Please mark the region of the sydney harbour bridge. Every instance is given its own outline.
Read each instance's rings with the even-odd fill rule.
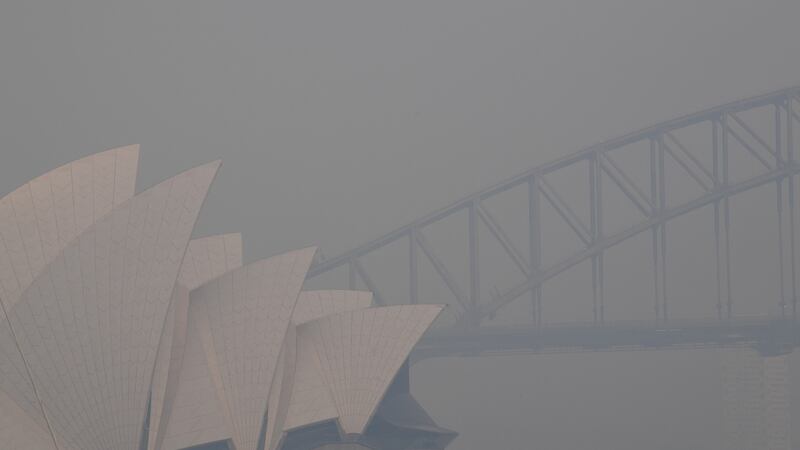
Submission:
[[[308,277],[342,277],[351,288],[366,286],[379,304],[419,303],[422,280],[450,298],[449,316],[422,341],[413,357],[419,359],[440,356],[479,356],[484,354],[718,348],[729,353],[724,376],[727,439],[742,448],[791,449],[788,357],[800,341],[798,319],[796,209],[800,115],[800,86],[726,104],[665,122],[593,146],[529,170],[473,194],[340,255],[316,261]],[[731,203],[737,196],[759,189],[759,202],[770,200],[769,229],[759,230],[775,242],[768,248],[775,268],[771,288],[759,299],[742,299],[732,287],[732,226]],[[670,223],[697,211],[709,216],[709,249],[714,297],[698,299],[709,306],[704,314],[677,313],[669,295],[676,280],[667,275]],[[615,247],[638,236],[648,239],[650,293],[636,300],[648,303],[650,314],[616,321],[608,307],[606,257]],[[588,320],[548,321],[548,299],[542,292],[547,283],[580,265],[590,280],[587,298],[580,303]],[[380,258],[395,258],[392,286],[387,288],[370,270]],[[525,304],[526,314],[515,314],[516,323],[494,323],[503,310]],[[543,249],[554,240],[569,251],[551,255]],[[760,314],[739,310],[745,301],[758,303]],[[507,213],[497,214],[493,203],[505,204]],[[558,223],[558,238],[546,224]],[[449,259],[441,250],[463,256]],[[498,273],[489,289],[484,283]],[[484,256],[492,248],[491,259]]]

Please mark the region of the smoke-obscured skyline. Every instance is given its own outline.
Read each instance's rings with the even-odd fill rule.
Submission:
[[[34,176],[81,156],[128,143],[143,145],[139,186],[149,186],[182,169],[222,157],[224,163],[196,227],[196,236],[243,231],[247,261],[314,244],[330,257],[501,179],[603,140],[706,107],[800,83],[800,4],[794,1],[648,0],[455,2],[216,2],[198,0],[159,2],[7,2],[0,6],[0,156],[0,191],[7,193]],[[720,448],[719,361],[714,351],[528,356],[421,362],[413,371],[415,394],[441,424],[462,433],[453,450],[537,448],[563,449]],[[690,277],[673,296],[688,303],[692,292],[707,293],[702,265],[691,251],[695,229],[705,222],[688,222],[673,231],[677,264],[672,275]],[[744,219],[737,252],[757,254],[770,242],[750,231],[769,207],[757,195],[734,205],[734,215]],[[619,265],[618,281],[632,286],[619,305],[651,304],[651,284],[635,268]],[[754,257],[754,281],[741,281],[742,297],[770,291],[774,268]],[[569,321],[574,315],[573,288],[563,286],[549,293],[548,312]],[[450,302],[440,298],[424,298],[425,303]]]

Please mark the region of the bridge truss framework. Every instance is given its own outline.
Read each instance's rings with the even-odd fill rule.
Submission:
[[[798,314],[796,237],[795,226],[795,176],[800,169],[796,159],[795,129],[799,123],[800,87],[794,87],[724,105],[662,123],[588,148],[553,162],[539,166],[467,197],[341,255],[317,262],[311,269],[308,277],[315,277],[343,266],[348,266],[351,289],[361,280],[373,293],[378,304],[388,302],[362,262],[364,258],[391,244],[403,240],[408,242],[408,303],[419,303],[419,261],[424,257],[456,300],[457,330],[476,331],[485,319],[523,295],[531,295],[533,325],[542,325],[542,283],[583,261],[591,260],[593,324],[605,324],[604,254],[606,250],[640,233],[650,232],[652,245],[654,319],[659,325],[668,322],[670,315],[666,278],[667,225],[670,220],[707,205],[713,205],[716,273],[716,311],[720,322],[736,320],[731,285],[730,198],[737,194],[770,183],[775,185],[779,271],[779,318],[796,322]],[[468,231],[469,284],[466,289],[457,283],[447,264],[441,259],[426,236],[426,228],[455,216],[466,218]],[[478,232],[479,223],[486,228],[525,278],[523,282],[498,290],[488,299],[481,299],[481,271]],[[519,186],[527,186],[529,247],[523,250],[513,242],[498,221],[484,205],[488,200]],[[541,205],[544,201],[549,205],[580,241],[580,250],[547,266],[542,261]],[[589,188],[589,219],[587,224],[553,184],[552,180],[576,166],[584,166]],[[604,202],[603,185],[612,184],[641,215],[641,220],[620,231],[609,233],[604,228]],[[689,201],[673,204],[667,202],[666,161],[669,157],[702,189],[700,194]],[[643,144],[649,149],[649,189],[638,184],[634,175],[620,165],[614,152],[627,146]],[[705,162],[677,136],[681,131],[693,126],[710,135],[711,163]],[[731,148],[734,143],[747,152],[760,170],[747,177],[734,180],[730,173]],[[749,111],[771,109],[770,137],[745,117]]]
[[[413,356],[414,360],[438,356],[589,351],[642,350],[686,348],[730,348],[724,373],[726,436],[732,448],[765,448],[787,450],[791,447],[788,356],[799,344],[795,178],[800,168],[794,131],[799,124],[800,86],[726,104],[653,126],[593,146],[553,162],[541,165],[469,196],[336,257],[319,261],[310,268],[309,279],[346,266],[351,290],[360,282],[373,292],[377,303],[389,303],[379,284],[369,275],[364,259],[397,242],[407,241],[408,303],[419,303],[420,263],[423,257],[455,300],[456,325],[432,330],[421,342]],[[736,314],[731,285],[731,197],[770,183],[775,186],[774,212],[777,223],[777,314],[749,318]],[[669,221],[711,204],[713,208],[716,318],[689,320],[671,317],[666,268],[667,228]],[[650,233],[653,289],[652,316],[649,320],[612,323],[606,319],[604,255],[608,249],[642,233]],[[552,324],[542,320],[542,283],[585,261],[591,261],[592,323]],[[430,226],[454,220],[466,221],[469,276],[466,288],[457,282],[451,267],[437,254],[426,231]],[[486,229],[525,280],[493,291],[489,298],[481,298],[481,276],[479,226]],[[520,186],[527,190],[527,249],[517,245],[485,205],[487,201]],[[578,250],[554,262],[543,262],[543,207],[545,202],[579,241]],[[604,187],[611,185],[641,216],[621,230],[611,231],[604,226],[606,202]],[[526,294],[530,296],[532,322],[518,326],[496,326],[484,324],[500,310]],[[588,221],[564,195],[554,180],[572,175],[578,167],[588,188]],[[668,202],[668,160],[699,186],[699,194],[688,200]],[[634,174],[622,164],[621,149],[637,147],[649,157],[648,175]],[[756,169],[739,178],[731,173],[732,146],[750,156]],[[705,159],[680,136],[687,129],[701,130],[707,143]],[[752,123],[757,110],[761,121]]]

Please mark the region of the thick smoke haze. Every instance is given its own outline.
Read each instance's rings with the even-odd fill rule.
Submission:
[[[142,144],[139,186],[145,187],[189,167],[218,158],[225,161],[198,222],[196,236],[242,231],[247,261],[314,244],[329,258],[479,189],[532,167],[618,135],[718,104],[800,83],[800,2],[793,0],[660,0],[428,1],[224,2],[204,0],[53,2],[10,0],[0,3],[0,191],[4,194],[37,175],[81,156],[130,143]],[[441,425],[461,433],[452,450],[521,449],[722,449],[720,357],[716,351],[678,351],[428,359],[412,368],[414,395]],[[775,261],[767,261],[774,235],[755,231],[774,205],[756,193],[734,202],[734,219],[740,219],[733,253],[753,255],[752,261],[734,270],[752,272],[752,280],[738,280],[739,298],[775,299]],[[692,252],[693,245],[711,232],[708,216],[676,225],[671,234],[670,276],[686,278],[673,295],[690,311],[711,312],[709,260]],[[618,284],[607,295],[621,318],[625,311],[653,311],[650,270],[608,262]],[[586,319],[574,275],[544,293],[548,313],[562,321]],[[423,297],[423,303],[449,303],[452,299]]]

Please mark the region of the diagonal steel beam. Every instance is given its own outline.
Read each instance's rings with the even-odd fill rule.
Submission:
[[[712,182],[715,178],[714,176],[697,157],[696,157],[684,146],[682,142],[676,138],[672,132],[664,133],[670,141],[688,158],[694,163],[696,167],[700,169]]]
[[[371,278],[367,273],[365,269],[361,263],[356,257],[352,261],[352,265],[359,276],[365,284],[368,290],[372,292],[375,303],[379,305],[383,306],[387,305],[385,298],[380,292],[377,286]]]
[[[665,142],[662,143],[665,151],[691,176],[704,190],[708,191],[710,188],[700,176],[680,157],[676,154],[670,146]]]
[[[603,172],[607,174],[609,177],[623,193],[637,208],[644,216],[649,216],[652,206],[648,200],[644,196],[635,184],[613,163],[608,154],[601,156],[599,161],[599,165]],[[618,173],[614,173],[608,166],[609,164]],[[639,191],[638,197],[635,193]]]
[[[737,116],[735,112],[731,112],[729,115],[741,127],[757,142],[767,151],[774,157],[780,159],[779,153],[778,153],[759,135],[749,126]],[[780,148],[780,145],[777,147]]]
[[[507,254],[512,260],[520,271],[526,276],[530,275],[530,268],[528,263],[522,255],[520,251],[516,248],[502,228],[492,215],[483,205],[479,203],[477,209],[478,216],[484,223],[490,232],[501,245]]]
[[[469,311],[470,301],[457,284],[450,273],[434,251],[423,234],[422,230],[418,229],[415,234],[420,248],[431,263],[437,273],[442,279],[448,287],[464,311]]]
[[[586,226],[564,200],[558,194],[544,178],[540,178],[540,191],[555,210],[583,242],[585,245],[589,245],[591,240],[591,234]]]
[[[744,148],[764,165],[768,170],[772,170],[772,167],[768,161],[762,157],[758,151],[757,151],[748,143],[737,133],[732,129],[728,123],[724,125],[728,133],[730,133]]]
[[[647,205],[648,209],[652,208],[651,200],[648,196],[632,178],[622,169],[611,155],[609,151],[599,153],[603,162],[607,162],[620,176],[630,188],[638,197],[643,203]]]

